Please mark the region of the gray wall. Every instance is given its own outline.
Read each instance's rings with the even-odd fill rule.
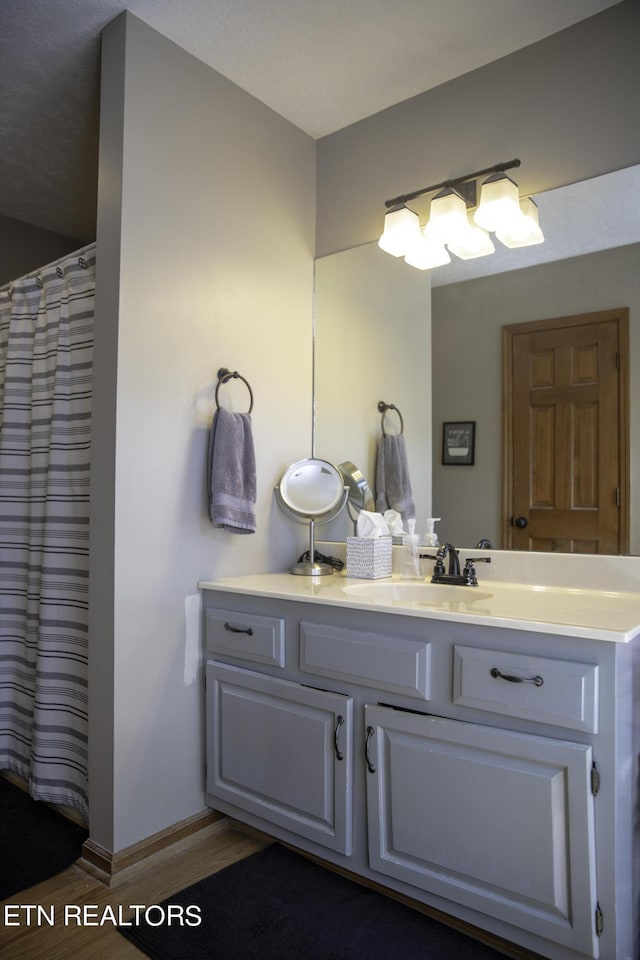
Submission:
[[[322,256],[376,239],[382,231],[385,199],[516,157],[523,163],[513,175],[524,193],[529,194],[584,179],[640,162],[640,125],[634,120],[640,81],[640,59],[637,48],[640,31],[640,5],[634,0],[626,0],[606,11],[513,54],[384,111],[318,141],[317,222],[317,256]]]
[[[630,308],[631,553],[640,554],[640,417],[640,243],[593,254],[433,289],[432,294],[433,411],[434,445],[433,503],[435,515],[443,517],[439,530],[440,539],[471,546],[482,537],[489,537],[497,547],[500,543],[501,467],[501,329],[503,325],[626,307]],[[471,467],[441,466],[442,422],[451,420],[476,420],[477,426],[475,466]]]
[[[202,677],[191,670],[200,648],[199,622],[190,618],[199,579],[285,569],[305,547],[304,529],[288,521],[274,506],[273,486],[287,465],[308,453],[310,444],[315,148],[313,140],[259,102],[126,12],[108,27],[104,36],[98,224],[94,441],[92,476],[90,719],[91,837],[100,846],[115,852],[203,809],[203,750]],[[255,398],[253,423],[258,471],[257,534],[237,537],[211,527],[206,514],[205,459],[218,367],[237,369],[251,382]],[[223,403],[244,410],[248,399],[241,382],[224,387]]]
[[[12,218],[0,215],[0,286],[44,266],[53,261],[84,246],[84,242],[53,233]]]

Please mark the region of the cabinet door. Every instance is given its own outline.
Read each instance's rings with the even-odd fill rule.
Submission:
[[[593,803],[589,785],[592,749],[588,746],[375,706],[366,706],[368,774],[367,787],[370,864],[373,869],[593,957],[599,956],[593,916],[596,908]]]
[[[207,790],[210,795],[341,853],[350,855],[352,842],[352,700],[348,697],[265,676],[246,670],[209,661],[206,668],[207,698]]]

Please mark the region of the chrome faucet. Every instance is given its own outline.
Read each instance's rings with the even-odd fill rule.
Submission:
[[[450,543],[446,543],[439,548],[435,558],[435,563],[431,580],[432,583],[470,586],[476,586],[478,582],[474,564],[478,562],[491,563],[491,557],[467,558],[462,573],[461,571],[458,550]],[[449,557],[448,571],[445,572],[444,560]],[[428,555],[421,555],[421,557],[428,557]]]

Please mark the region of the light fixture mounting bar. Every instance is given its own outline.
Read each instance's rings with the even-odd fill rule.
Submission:
[[[492,166],[467,175],[447,180],[385,201],[385,207],[390,208],[396,205],[406,203],[425,194],[448,188],[454,188],[457,186],[490,174],[495,173],[503,172],[520,166],[521,161],[517,158],[509,161],[496,164]]]

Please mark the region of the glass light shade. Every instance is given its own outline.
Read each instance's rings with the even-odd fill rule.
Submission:
[[[488,233],[484,230],[474,224],[472,219],[468,218],[465,230],[455,242],[448,243],[448,249],[459,258],[466,260],[491,254],[495,252],[495,247]]]
[[[536,205],[529,197],[520,202],[521,217],[513,222],[507,230],[500,230],[496,232],[497,239],[509,248],[515,248],[538,244],[544,242],[544,236],[538,222],[538,210]]]
[[[421,235],[404,258],[406,263],[421,270],[425,270],[446,264],[450,262],[450,257],[444,245],[422,235]]]
[[[385,216],[384,230],[378,242],[379,247],[386,252],[396,257],[404,256],[411,247],[420,237],[420,227],[418,215],[403,204],[399,204],[388,211]]]
[[[444,244],[458,239],[466,230],[468,224],[465,200],[452,188],[446,188],[431,199],[429,220],[425,228],[425,236]]]
[[[518,188],[516,184],[508,177],[503,174],[498,174],[491,177],[482,184],[480,203],[474,215],[474,220],[477,225],[488,231],[495,231],[499,230],[508,231],[512,223],[521,217]]]

